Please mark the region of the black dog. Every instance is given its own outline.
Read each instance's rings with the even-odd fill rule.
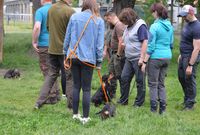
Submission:
[[[4,76],[4,79],[9,78],[9,79],[14,78],[19,78],[20,77],[20,73],[18,69],[11,69],[7,71]]]
[[[95,114],[99,114],[102,120],[104,120],[108,118],[113,117],[115,116],[116,108],[114,105],[111,105],[107,103],[100,112],[99,112]]]
[[[108,96],[109,101],[115,96],[116,88],[116,79],[112,76],[114,75],[103,75],[102,77],[102,81],[103,81],[107,96]],[[100,86],[100,87],[92,97],[91,100],[92,104],[93,102],[96,107],[97,107],[103,103],[107,102],[106,101],[105,96],[102,89],[102,86]]]

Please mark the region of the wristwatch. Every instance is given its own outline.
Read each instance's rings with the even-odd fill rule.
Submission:
[[[147,62],[143,61],[144,64],[147,64]]]
[[[188,63],[188,66],[194,66],[192,64]]]

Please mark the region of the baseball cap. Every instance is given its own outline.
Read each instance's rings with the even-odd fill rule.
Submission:
[[[186,5],[184,6],[183,7],[181,11],[180,11],[177,17],[184,17],[188,15],[190,12],[190,14],[194,14],[195,10],[194,9],[191,5]]]

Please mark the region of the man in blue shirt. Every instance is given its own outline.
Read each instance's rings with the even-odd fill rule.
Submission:
[[[38,54],[39,58],[39,62],[40,68],[42,72],[44,77],[46,77],[48,72],[48,54],[49,38],[49,34],[46,27],[46,23],[48,11],[52,4],[51,5],[51,0],[41,0],[41,5],[44,5],[36,11],[35,18],[35,22],[33,30],[32,39],[32,44],[34,49]],[[59,99],[59,86],[57,81],[56,81],[50,93],[49,98],[45,100],[45,103],[51,103],[49,104],[56,103]]]
[[[185,5],[182,9],[183,10],[179,13],[178,17],[183,17],[183,18],[187,23],[183,28],[181,35],[180,48],[180,54],[178,60],[179,64],[178,68],[178,72],[179,82],[180,82],[183,89],[184,95],[184,110],[189,110],[193,109],[195,103],[196,91],[196,74],[197,66],[200,61],[200,23],[197,19],[194,14],[194,9],[193,7],[189,5]]]

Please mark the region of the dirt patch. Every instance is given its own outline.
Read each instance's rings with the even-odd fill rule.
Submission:
[[[4,75],[9,69],[0,69],[0,76],[3,77]]]

